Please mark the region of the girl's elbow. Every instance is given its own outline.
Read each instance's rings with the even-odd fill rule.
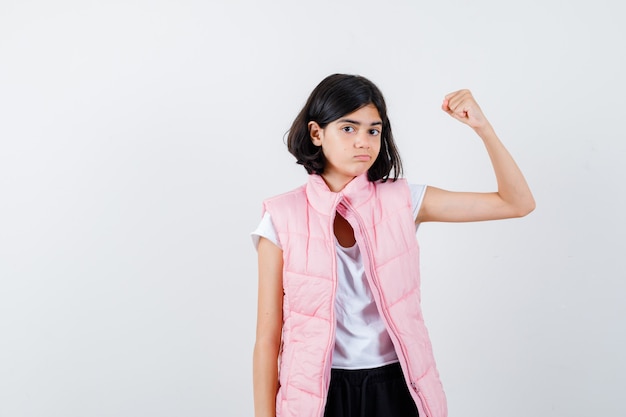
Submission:
[[[535,210],[536,206],[535,200],[531,197],[529,200],[517,206],[516,209],[515,217],[524,217],[531,213],[531,212]]]
[[[281,341],[281,332],[263,332],[263,334],[257,335],[254,346],[254,349],[260,351],[278,351],[280,347]]]

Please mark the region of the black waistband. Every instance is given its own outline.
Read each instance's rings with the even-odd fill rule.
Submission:
[[[370,383],[383,382],[403,378],[403,374],[399,362],[394,363],[374,368],[350,370],[352,369],[331,369],[331,379],[343,379],[353,385],[361,385],[365,379]]]

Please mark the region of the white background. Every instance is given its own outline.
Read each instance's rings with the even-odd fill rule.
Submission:
[[[625,15],[620,1],[449,1],[443,2],[375,1],[259,2],[251,1],[0,1],[0,416],[252,416],[251,360],[256,312],[256,255],[249,237],[259,218],[262,199],[293,188],[306,180],[306,173],[287,152],[282,137],[316,83],[333,72],[361,73],[383,90],[409,180],[455,190],[492,190],[496,185],[479,138],[438,109],[445,93],[469,87],[525,174],[537,200],[537,210],[524,219],[478,224],[424,224],[420,230],[424,308],[452,416],[624,416],[626,379],[626,289],[624,268],[626,143],[624,131]]]

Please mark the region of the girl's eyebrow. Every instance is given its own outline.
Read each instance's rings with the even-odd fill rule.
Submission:
[[[341,119],[336,122],[341,123],[348,123],[353,124],[358,126],[362,125],[360,124],[362,123],[351,119]],[[382,125],[382,121],[378,121],[371,123],[370,126],[373,126]]]

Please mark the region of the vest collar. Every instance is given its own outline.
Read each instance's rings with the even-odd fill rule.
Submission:
[[[375,191],[375,185],[367,179],[367,172],[350,181],[340,192],[332,192],[327,185],[321,176],[316,174],[311,174],[306,185],[306,190],[307,198],[312,207],[317,211],[324,214],[332,214],[336,209],[337,205],[343,201],[347,201],[352,207],[357,208],[368,201],[373,195]]]

